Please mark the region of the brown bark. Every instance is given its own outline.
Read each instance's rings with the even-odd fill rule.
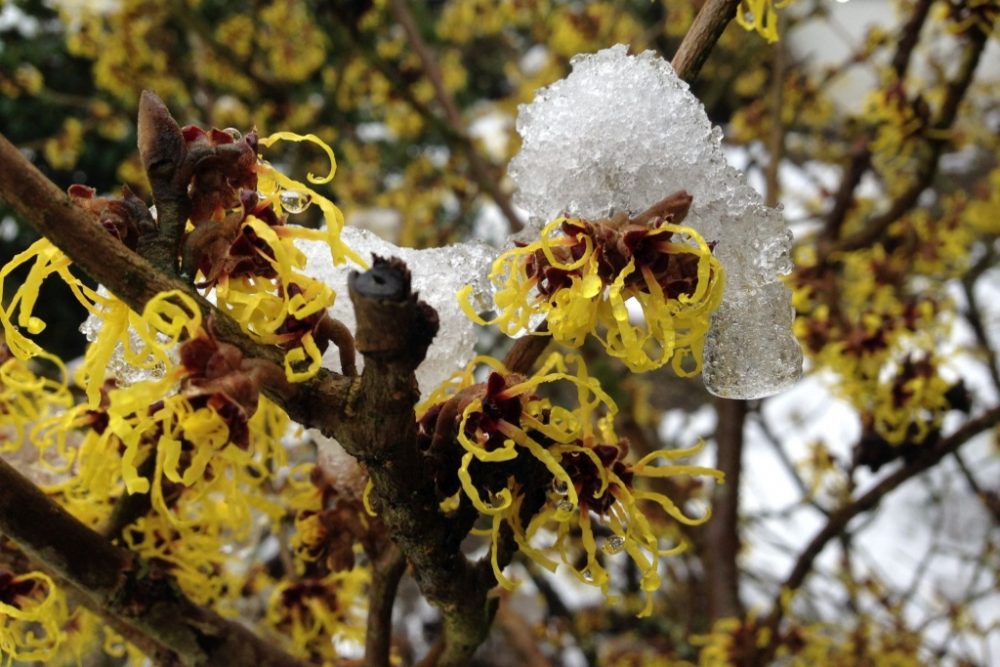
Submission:
[[[740,549],[739,524],[739,496],[744,438],[743,432],[747,411],[747,402],[719,398],[716,402],[718,421],[716,432],[717,458],[715,467],[724,473],[726,482],[715,487],[712,503],[712,518],[705,526],[705,554],[709,613],[712,620],[742,615],[742,607],[739,595],[739,576],[738,557]]]
[[[263,667],[294,667],[302,664],[242,627],[196,605],[181,593],[173,580],[126,550],[117,547],[70,515],[6,462],[0,459],[0,532],[17,544],[32,559],[42,563],[58,577],[71,583],[80,594],[80,601],[96,613],[129,627],[156,643],[158,660],[186,665],[259,665]]]

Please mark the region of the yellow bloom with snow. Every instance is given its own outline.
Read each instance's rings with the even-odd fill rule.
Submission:
[[[722,301],[723,267],[701,235],[692,228],[672,222],[685,214],[691,198],[680,193],[630,220],[623,213],[611,219],[593,222],[564,217],[551,221],[543,230],[538,241],[508,250],[495,261],[490,276],[495,288],[496,317],[488,322],[474,312],[469,302],[470,286],[458,294],[467,316],[481,324],[495,324],[509,336],[529,330],[533,322],[543,317],[548,325],[531,333],[552,336],[562,344],[578,348],[590,334],[598,339],[610,355],[620,359],[633,371],[648,371],[670,363],[679,375],[688,376],[700,372],[704,339],[712,314]]]

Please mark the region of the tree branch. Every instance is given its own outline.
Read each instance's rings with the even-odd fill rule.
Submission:
[[[773,657],[779,638],[777,630],[784,614],[781,597],[787,591],[795,591],[801,586],[811,571],[815,560],[828,544],[845,530],[852,519],[861,514],[875,508],[885,496],[907,481],[937,465],[942,459],[951,454],[973,437],[1000,424],[1000,407],[995,407],[980,416],[970,420],[951,435],[926,448],[923,453],[880,481],[872,488],[846,505],[831,513],[826,523],[800,554],[791,572],[781,586],[781,592],[773,602],[772,611],[760,626],[768,629],[770,639],[767,645],[758,651],[755,664],[768,665]]]
[[[243,332],[237,322],[204,299],[187,283],[168,275],[126,247],[99,225],[95,217],[72,202],[66,194],[48,179],[0,133],[0,196],[27,222],[69,257],[72,262],[94,280],[107,288],[136,312],[141,312],[150,299],[163,291],[178,290],[196,300],[206,321],[213,320],[213,334],[217,339],[237,346],[248,356],[272,362],[280,367],[283,363],[283,353],[277,348],[256,343]],[[352,386],[352,379],[322,369],[312,380],[292,385],[269,378],[265,379],[262,390],[300,424],[332,431],[340,419]]]
[[[369,596],[369,605],[365,645],[365,664],[371,667],[388,667],[390,663],[390,653],[392,641],[392,612],[399,583],[407,567],[406,559],[397,546],[391,544],[372,565],[372,584]]]
[[[375,258],[371,271],[351,274],[348,285],[357,320],[356,348],[366,358],[356,401],[362,411],[341,425],[335,437],[367,467],[374,489],[376,508],[393,538],[414,568],[414,576],[422,592],[443,611],[446,643],[438,664],[445,667],[464,665],[487,635],[495,612],[495,600],[487,600],[487,593],[496,583],[489,569],[485,573],[464,557],[459,547],[467,532],[442,515],[432,475],[422,473],[425,463],[416,444],[416,421],[413,409],[420,396],[414,374],[439,326],[436,313],[412,293],[409,272],[400,260]]]
[[[244,628],[196,605],[181,593],[172,579],[126,550],[116,547],[70,515],[4,460],[0,459],[0,532],[17,544],[30,557],[40,562],[80,591],[82,603],[99,615],[122,623],[148,637],[174,659],[185,665],[253,665],[280,667],[298,667],[301,663],[258,638]]]
[[[839,234],[842,225],[854,202],[854,194],[863,176],[871,165],[871,154],[868,148],[869,137],[865,136],[852,146],[850,162],[845,170],[832,207],[825,220],[822,237],[823,242],[827,244],[833,243]],[[892,66],[898,81],[904,81],[912,55],[933,0],[919,0],[906,24],[902,29],[900,40],[892,61]]]
[[[743,433],[747,410],[746,401],[720,399],[716,401],[718,424],[715,437],[717,447],[716,468],[723,472],[726,483],[715,485],[712,499],[713,517],[705,526],[706,547],[705,552],[710,615],[713,620],[742,615],[742,607],[739,595],[739,569],[737,560],[740,550],[739,521],[739,496],[744,438]]]
[[[709,54],[729,23],[735,16],[741,0],[707,0],[697,15],[670,63],[679,77],[689,82],[693,81],[698,75]]]
[[[414,567],[416,580],[427,597],[443,609],[448,638],[441,665],[462,665],[487,635],[496,605],[485,596],[495,583],[489,570],[476,567],[461,554],[460,543],[468,531],[451,523],[440,513],[431,475],[420,474],[424,464],[415,445],[416,422],[412,410],[419,396],[413,373],[437,328],[436,313],[411,294],[408,273],[402,263],[380,261],[366,274],[353,276],[350,291],[357,315],[357,349],[367,358],[363,376],[351,379],[323,370],[312,380],[294,385],[267,377],[262,388],[300,424],[317,428],[342,443],[347,451],[366,464],[375,486],[375,500],[396,541]],[[198,295],[189,285],[160,271],[112,237],[33,166],[7,140],[0,135],[0,196],[96,281],[104,285],[138,312],[150,298],[163,291],[180,290],[195,299],[207,319],[212,318],[214,336],[241,348],[246,355],[282,364],[281,350],[254,342],[240,330],[238,324]]]
[[[960,104],[973,80],[979,60],[987,40],[987,33],[973,29],[969,34],[968,41],[962,55],[957,78],[948,85],[946,95],[936,119],[927,130],[929,146],[925,155],[917,166],[914,181],[889,207],[885,212],[869,220],[863,229],[833,244],[833,251],[842,252],[855,250],[866,247],[878,240],[888,227],[913,207],[922,193],[933,182],[941,155],[949,140],[943,137],[949,132],[957,116]]]
[[[473,179],[495,202],[509,223],[512,232],[516,232],[523,228],[523,223],[513,208],[509,195],[499,187],[500,180],[479,154],[472,142],[468,140],[460,112],[453,98],[445,86],[443,75],[431,50],[420,35],[419,29],[406,1],[402,0],[389,0],[392,13],[403,29],[407,39],[420,61],[422,69],[430,82],[447,121],[458,136],[466,138],[467,148],[466,153]]]
[[[545,352],[551,341],[551,337],[548,333],[547,321],[542,321],[534,331],[517,339],[511,347],[504,359],[504,365],[510,372],[525,375],[530,374],[532,368],[539,357]]]

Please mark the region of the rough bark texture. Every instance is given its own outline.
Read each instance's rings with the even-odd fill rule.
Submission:
[[[696,77],[712,49],[729,23],[735,16],[740,0],[707,0],[700,10],[673,58],[671,64],[679,77],[690,82]]]
[[[115,546],[71,516],[5,461],[0,458],[0,532],[19,545],[28,556],[42,563],[60,578],[72,583],[79,593],[79,600],[97,614],[111,618],[146,636],[158,646],[158,662],[198,666],[223,665],[258,665],[262,667],[294,667],[302,664],[254,635],[244,628],[194,604],[180,592],[171,578],[152,568],[130,552]]]

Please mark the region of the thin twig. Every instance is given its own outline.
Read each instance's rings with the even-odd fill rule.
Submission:
[[[341,372],[345,375],[351,377],[357,376],[356,354],[353,335],[348,327],[339,320],[327,315],[321,320],[317,333],[322,340],[332,342],[338,349],[341,366]]]
[[[770,104],[771,110],[771,130],[768,142],[769,161],[765,171],[765,181],[766,205],[776,207],[780,199],[780,166],[784,156],[786,125],[782,122],[785,79],[788,56],[783,42],[779,41],[773,45],[773,70],[771,74]],[[779,31],[783,31],[784,19],[779,17]]]
[[[675,71],[680,78],[690,82],[697,77],[710,52],[731,20],[735,17],[740,0],[708,0],[702,7],[682,41],[675,54],[671,63]]]
[[[831,513],[827,522],[799,555],[791,572],[783,583],[779,597],[773,601],[772,611],[761,625],[770,631],[768,644],[758,652],[756,664],[763,665],[769,664],[776,648],[779,637],[777,630],[784,613],[781,596],[800,587],[809,574],[816,559],[829,542],[841,534],[855,517],[876,507],[885,496],[907,481],[933,467],[972,438],[1000,424],[1000,407],[995,407],[982,415],[967,422],[953,434],[939,441],[893,473],[885,477],[869,490],[839,509]]]
[[[956,451],[953,456],[961,473],[973,494],[980,500],[986,510],[991,513],[996,524],[1000,526],[1000,500],[994,492],[985,490],[981,487],[961,455]]]
[[[998,363],[997,354],[987,334],[978,300],[975,294],[975,285],[981,275],[995,264],[995,254],[992,249],[992,244],[987,243],[987,252],[964,274],[961,282],[967,305],[965,317],[973,331],[979,345],[986,357],[987,368],[995,389],[1000,393],[1000,367]]]
[[[551,337],[548,333],[547,321],[542,321],[532,333],[527,334],[516,340],[504,358],[504,365],[511,373],[529,374],[536,361],[544,353],[551,341]]]
[[[430,82],[447,121],[458,136],[467,137],[460,112],[452,96],[444,84],[444,77],[433,53],[420,34],[419,29],[406,1],[402,0],[389,0],[392,13],[403,29],[407,39],[420,61],[422,69]],[[468,149],[466,153],[473,179],[495,202],[507,220],[513,233],[523,228],[523,223],[513,208],[509,195],[499,187],[500,180],[479,154],[472,142],[468,141]]]
[[[915,177],[908,188],[894,201],[885,212],[869,220],[863,229],[833,244],[833,251],[842,252],[855,250],[866,247],[877,241],[889,226],[912,208],[926,188],[930,186],[936,174],[940,158],[948,141],[947,137],[957,116],[961,102],[973,80],[978,63],[987,40],[987,33],[975,29],[970,34],[961,58],[957,76],[947,87],[945,98],[935,120],[931,124],[927,131],[927,150],[917,167]]]
[[[496,621],[499,627],[503,632],[514,655],[520,664],[526,667],[550,667],[551,663],[538,648],[535,637],[532,630],[523,617],[510,607],[509,598],[502,602],[497,614]]]
[[[757,423],[765,437],[774,450],[777,457],[802,496],[801,500],[825,516],[829,515],[828,511],[816,501],[812,493],[799,473],[784,447],[767,422],[761,410],[757,412]]]

